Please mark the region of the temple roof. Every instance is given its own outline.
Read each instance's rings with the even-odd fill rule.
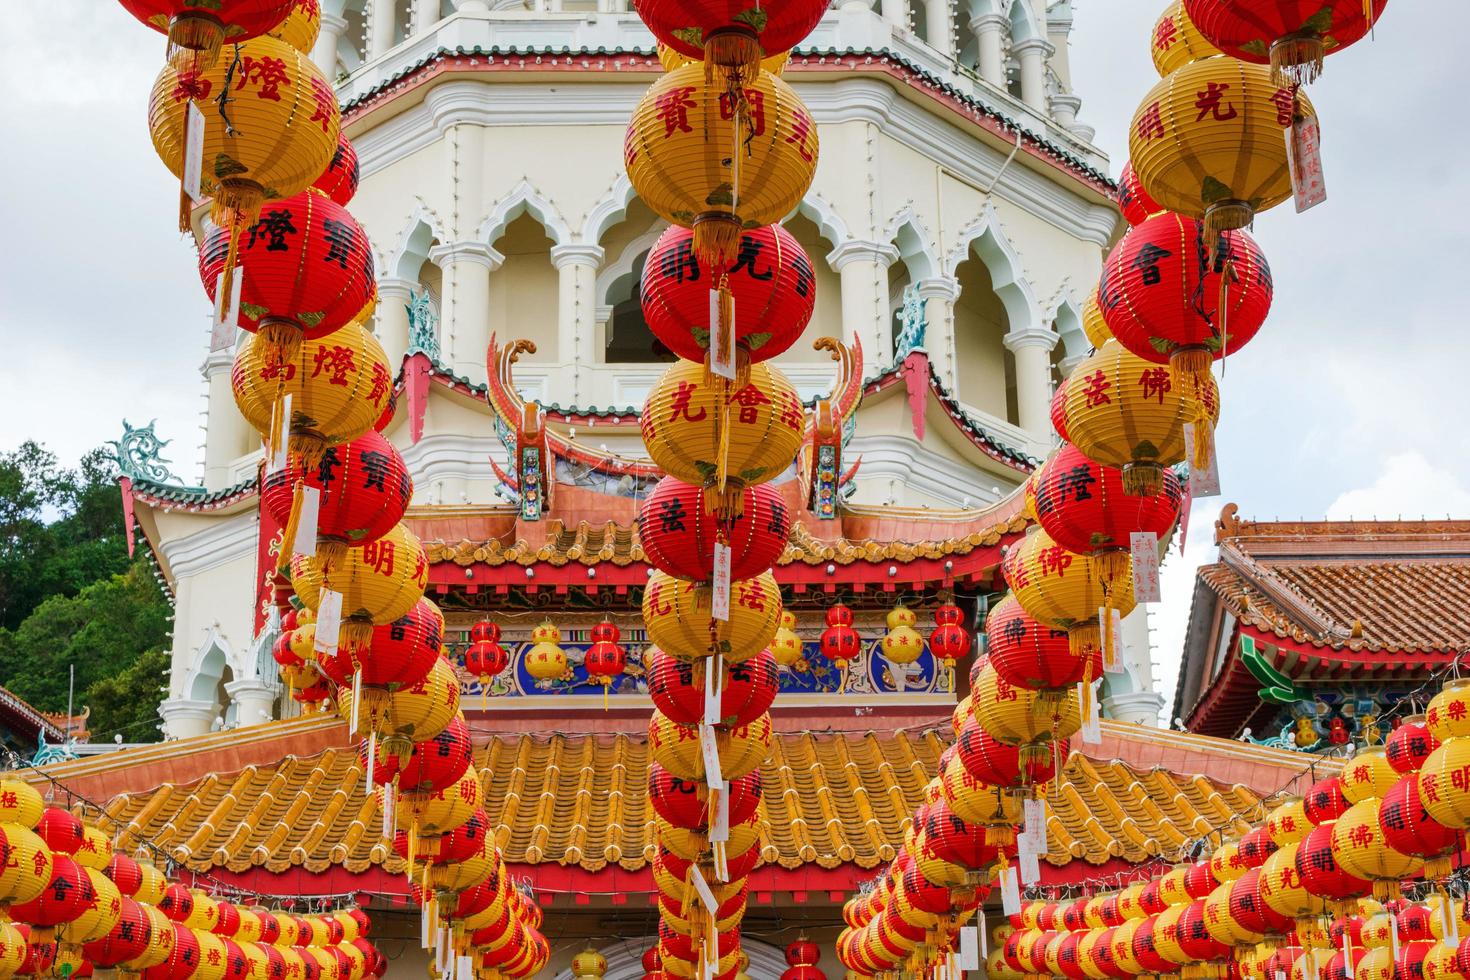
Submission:
[[[62,742],[69,735],[74,735],[83,742],[87,734],[85,727],[87,712],[68,720],[66,713],[49,713],[40,711],[6,688],[0,686],[0,724],[15,733],[19,740],[28,745],[36,745],[43,734],[47,743],[56,744]]]
[[[151,760],[130,752],[49,769],[68,786],[107,787],[109,772],[130,774],[130,790],[111,799],[106,808],[124,847],[149,839],[190,869],[238,872],[398,872],[400,863],[381,837],[379,816],[363,793],[362,770],[344,728],[332,718],[280,722],[201,738],[154,748]],[[1176,859],[1204,835],[1260,815],[1263,797],[1300,779],[1300,755],[1229,742],[1105,721],[1103,742],[1071,757],[1060,785],[1049,795],[1049,865],[1054,869]],[[643,734],[520,734],[505,732],[477,745],[476,760],[485,781],[485,804],[507,862],[597,874],[605,870],[641,871],[653,854],[651,812],[646,794],[647,743]],[[781,868],[846,868],[858,876],[890,860],[949,739],[949,726],[881,732],[791,732],[778,735],[763,770],[765,829],[761,842],[766,863]],[[142,788],[137,779],[139,767],[158,766],[166,755],[183,780]],[[314,751],[227,770],[221,763],[298,745]]]

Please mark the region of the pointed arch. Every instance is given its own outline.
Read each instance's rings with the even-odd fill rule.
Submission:
[[[533,187],[526,179],[522,178],[520,182],[494,206],[477,231],[475,241],[493,246],[508,225],[523,214],[529,214],[541,224],[555,245],[571,244],[574,239],[572,231],[557,209]]]
[[[1012,44],[1032,39],[1044,39],[1044,33],[1037,21],[1036,13],[1029,0],[1012,0],[1008,13]]]
[[[602,268],[596,277],[594,295],[598,304],[606,304],[608,292],[621,278],[631,273],[632,269],[638,258],[653,246],[666,229],[664,224],[658,223],[651,230],[628,243],[622,250],[617,261]]]
[[[183,683],[183,696],[191,700],[218,703],[217,691],[228,670],[232,677],[239,676],[230,643],[211,626],[206,633],[204,640],[194,653]]]
[[[960,230],[957,246],[946,255],[944,272],[946,276],[953,278],[964,259],[972,252],[984,263],[990,274],[994,290],[1005,308],[1009,323],[1009,332],[1015,333],[1039,327],[1042,323],[1041,310],[1033,289],[1025,274],[1019,255],[1005,234],[993,206],[987,203],[979,216]]]
[[[584,220],[581,231],[581,241],[590,244],[600,244],[602,236],[626,218],[628,209],[638,196],[625,172],[620,172],[609,191],[589,212]]]
[[[815,194],[809,194],[801,202],[794,211],[783,219],[783,224],[799,213],[810,220],[818,227],[824,238],[835,248],[845,243],[852,237],[846,224],[830,203]]]
[[[939,274],[940,265],[929,232],[911,205],[907,205],[892,216],[884,227],[882,242],[894,245],[897,249],[900,261],[907,267],[911,281],[917,281],[932,278]]]
[[[1071,293],[1070,288],[1064,286],[1055,298],[1046,320],[1060,339],[1064,355],[1069,358],[1087,354],[1091,346],[1082,327],[1081,308]]]
[[[399,278],[417,281],[419,268],[428,257],[432,242],[445,242],[445,236],[438,216],[420,198],[404,226],[382,266],[384,278]]]

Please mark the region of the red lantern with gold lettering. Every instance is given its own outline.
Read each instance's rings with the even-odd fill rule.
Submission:
[[[819,646],[822,653],[840,674],[845,685],[847,665],[859,655],[861,648],[861,638],[852,625],[854,621],[851,609],[840,603],[829,608],[825,615],[826,627],[820,637]]]

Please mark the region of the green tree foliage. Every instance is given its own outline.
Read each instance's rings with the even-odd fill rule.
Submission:
[[[29,441],[15,451],[0,455],[0,683],[41,710],[62,711],[67,707],[69,666],[76,667],[75,706],[93,708],[88,727],[100,738],[120,731],[127,742],[155,739],[157,692],[167,661],[169,605],[144,558],[128,559],[115,467],[103,449],[88,454],[74,470],[61,467],[52,453]]]

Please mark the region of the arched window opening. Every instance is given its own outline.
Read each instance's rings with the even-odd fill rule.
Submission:
[[[1010,328],[1009,319],[1000,297],[996,295],[990,271],[972,249],[958,267],[956,276],[961,291],[954,310],[954,337],[959,398],[966,404],[980,411],[1013,424],[1019,424],[1019,416],[1014,358],[1004,345],[1004,338]]]

